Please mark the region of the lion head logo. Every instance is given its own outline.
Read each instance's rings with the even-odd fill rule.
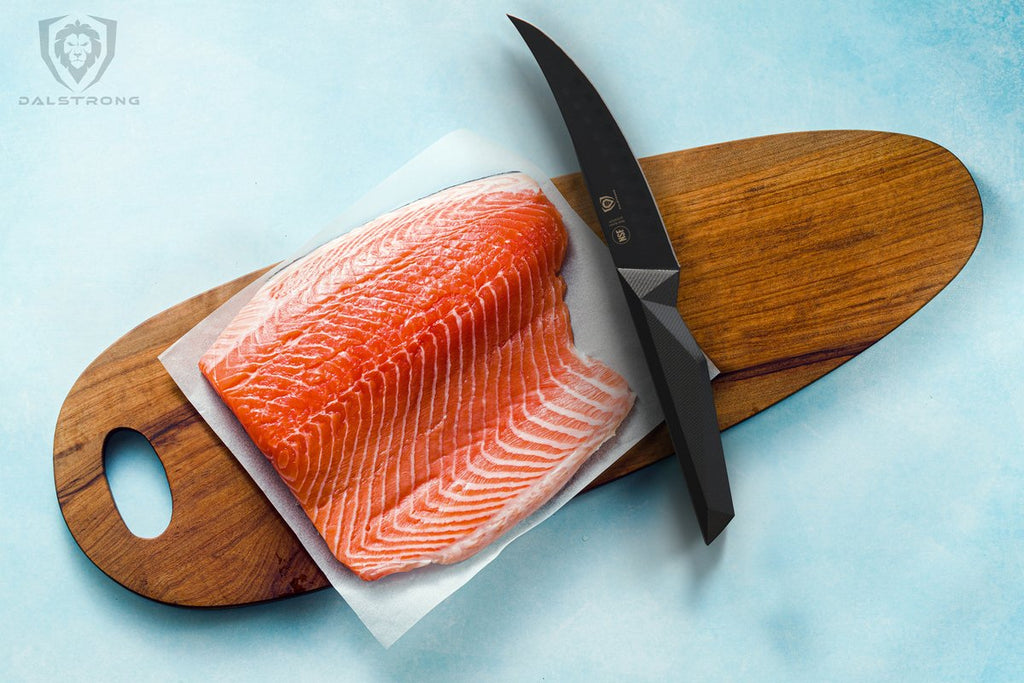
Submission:
[[[98,17],[76,17],[70,15],[39,21],[42,58],[58,82],[74,91],[83,91],[97,82],[113,58],[116,34],[116,22]]]
[[[88,24],[82,24],[77,20],[72,24],[67,24],[55,34],[54,51],[58,56],[61,65],[68,69],[76,83],[80,83],[82,78],[95,63],[98,55],[102,47],[99,33]]]

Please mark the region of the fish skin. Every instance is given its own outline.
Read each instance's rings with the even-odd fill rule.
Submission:
[[[199,361],[201,371],[289,487],[335,556],[367,581],[433,563],[450,564],[470,557],[545,503],[616,430],[635,399],[621,375],[575,350],[560,269],[568,239],[558,211],[532,179],[522,174],[503,174],[460,185],[406,205],[326,244],[279,272],[248,302]]]

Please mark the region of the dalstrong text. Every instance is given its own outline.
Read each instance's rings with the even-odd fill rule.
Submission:
[[[39,97],[19,96],[18,105],[42,106],[89,105],[109,106],[126,105],[140,105],[140,96],[121,97],[105,96],[100,97],[92,96],[79,96]]]
[[[115,55],[118,23],[113,20],[92,15],[70,14],[38,21],[39,48],[43,63],[57,83],[71,92],[66,95],[23,95],[18,97],[18,105],[25,107],[76,107],[80,106],[104,108],[109,107],[135,107],[141,104],[139,95],[85,95],[81,93],[97,84],[110,65]]]

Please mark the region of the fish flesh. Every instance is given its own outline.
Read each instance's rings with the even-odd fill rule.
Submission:
[[[567,247],[567,235],[558,211],[533,180],[522,174],[502,174],[450,188],[396,210],[326,244],[279,272],[257,292],[199,361],[201,370],[288,486],[334,555],[366,581],[433,563],[452,564],[473,555],[548,500],[614,431],[631,408],[633,395],[623,378],[608,366],[575,350],[560,269]]]
[[[458,185],[399,208],[329,242],[281,270],[254,295],[201,358],[200,370],[286,483],[337,559],[366,581],[433,563],[451,564],[473,555],[550,499],[618,427],[635,399],[625,380],[611,368],[575,349],[560,269],[569,240],[559,212],[531,177],[511,172]]]

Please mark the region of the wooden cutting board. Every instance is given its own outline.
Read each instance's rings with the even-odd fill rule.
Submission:
[[[969,171],[950,152],[926,140],[903,135],[862,131],[828,131],[767,136],[643,158],[642,165],[661,209],[682,267],[679,308],[700,344],[723,372],[713,383],[721,429],[757,413],[827,373],[879,340],[936,295],[965,265],[980,236],[983,207]],[[132,591],[162,602],[193,606],[232,606],[294,595],[326,586],[326,580],[261,493],[177,389],[156,358],[166,347],[258,275],[257,271],[196,296],[145,321],[109,347],[82,373],[64,402],[54,434],[54,473],[58,500],[69,529],[86,555],[106,574]],[[174,509],[168,529],[158,538],[142,539],[131,534],[118,513],[104,472],[103,451],[106,437],[119,428],[135,429],[148,438],[165,467]],[[662,426],[636,445],[594,484],[606,483],[670,454],[672,447]],[[579,173],[553,181],[575,209],[597,232],[597,223]]]

